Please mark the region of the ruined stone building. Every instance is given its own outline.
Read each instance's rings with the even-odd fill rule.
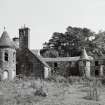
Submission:
[[[47,63],[42,60],[35,52],[35,50],[31,50],[29,47],[30,41],[29,43],[30,29],[26,27],[24,27],[19,29],[19,38],[15,37],[14,39],[13,37],[13,42],[10,38],[7,32],[7,31],[4,30],[4,31],[1,36],[0,41],[0,78],[4,80],[5,79],[10,79],[10,80],[14,79],[16,75],[20,75],[21,74],[27,76],[33,76],[37,78],[47,78],[49,74],[50,70],[50,68]]]
[[[81,56],[71,57],[64,57],[50,58],[41,58],[46,62],[52,67],[54,72],[58,72],[64,75],[65,76],[80,76],[87,75],[85,76],[90,77],[91,75],[91,63],[93,59],[91,56],[88,56],[85,49],[83,49],[82,52]],[[85,69],[86,67],[86,71]]]
[[[64,57],[48,58],[42,58],[43,61],[47,62],[50,66],[51,67],[52,67],[54,72],[60,72],[60,73],[65,75],[68,76],[84,76],[89,78],[92,77],[104,77],[105,75],[105,58],[104,56],[96,58],[92,57],[93,56],[88,56],[87,52],[86,52],[85,48],[81,50],[81,54],[80,56],[72,57]]]
[[[50,71],[50,68],[47,63],[43,61],[40,57],[41,56],[38,56],[35,52],[35,50],[31,50],[30,47],[30,29],[26,27],[22,27],[24,28],[20,28],[19,31],[19,45],[16,39],[15,42],[16,44],[14,45],[18,45],[20,46],[16,47],[17,49],[16,62],[17,60],[16,69],[16,73],[17,75],[21,74],[27,76],[33,76],[37,78],[47,78]]]
[[[64,72],[69,76],[74,75],[79,76],[83,76],[83,75],[87,77],[96,76],[104,76],[105,74],[105,58],[94,58],[88,55],[85,49],[85,47],[82,51],[82,52],[81,56],[73,57],[66,57],[48,58],[44,58],[41,56],[37,54],[35,50],[31,50],[29,46],[30,46],[30,30],[28,27],[24,27],[19,29],[19,37],[16,37],[11,40],[6,30],[5,32],[5,29],[1,36],[0,41],[0,79],[4,80],[5,79],[9,79],[11,80],[15,78],[17,74],[18,75],[27,76],[32,76],[36,78],[47,78],[56,70],[57,70],[56,73],[59,69],[63,74]],[[67,72],[66,70],[67,67]]]

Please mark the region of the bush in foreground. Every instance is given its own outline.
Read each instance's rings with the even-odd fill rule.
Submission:
[[[100,99],[100,94],[101,96],[100,89],[102,84],[100,83],[102,82],[96,79],[94,79],[94,80],[90,82],[89,86],[89,90],[86,97],[84,98],[91,100],[99,101]]]

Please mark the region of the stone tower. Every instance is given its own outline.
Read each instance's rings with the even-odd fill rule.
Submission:
[[[30,42],[29,36],[30,38],[30,29],[29,28],[24,26],[24,27],[19,29],[19,48],[22,49],[29,48],[30,44],[30,43],[29,40]]]
[[[88,78],[90,78],[90,73],[91,75],[90,68],[90,60],[89,56],[88,56],[86,51],[85,48],[82,50],[82,55],[81,53],[79,64],[80,68],[83,68],[81,69],[82,71],[82,75]]]
[[[14,45],[9,36],[7,32],[5,30],[2,34],[1,38],[0,39],[0,79],[4,80],[5,79],[9,79],[10,80],[14,79],[14,78],[16,75],[16,51]]]

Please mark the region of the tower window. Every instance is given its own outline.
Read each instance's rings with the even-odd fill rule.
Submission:
[[[8,54],[9,53],[5,52],[5,56],[4,57],[5,61],[8,61]]]

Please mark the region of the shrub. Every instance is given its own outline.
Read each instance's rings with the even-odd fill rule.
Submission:
[[[100,90],[99,89],[101,85],[101,82],[96,79],[94,79],[91,83],[90,81],[89,90],[87,94],[87,97],[85,98],[98,101],[100,98]]]
[[[53,75],[49,76],[49,77],[45,79],[45,81],[49,81],[56,82],[56,75]]]
[[[104,86],[105,84],[105,77],[101,78],[101,82]]]
[[[61,83],[66,83],[67,81],[68,80],[64,77],[59,75],[59,76],[56,77],[56,82]]]
[[[82,77],[75,76],[71,76],[67,78],[68,82],[71,84],[76,83],[80,83],[82,79],[80,78]]]
[[[34,94],[35,96],[39,96],[46,97],[47,96],[47,92],[44,91],[43,87],[41,87],[35,91]]]
[[[51,76],[45,80],[47,81],[51,81],[61,83],[68,83],[72,84],[75,83],[79,83],[85,80],[82,80],[82,78],[78,76],[71,76],[66,78],[66,77],[59,75],[53,75]]]

